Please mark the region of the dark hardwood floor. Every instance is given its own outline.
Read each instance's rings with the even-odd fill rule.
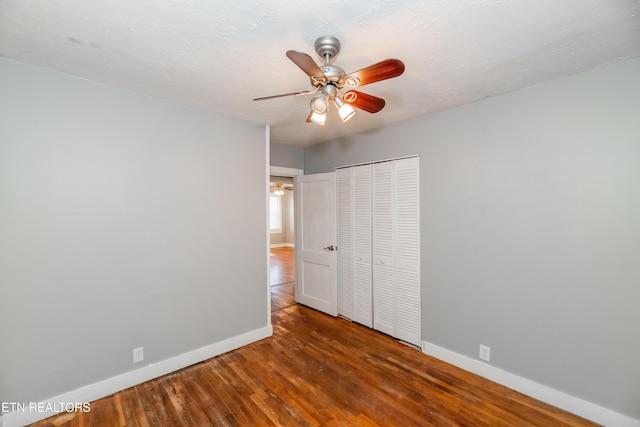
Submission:
[[[594,424],[428,356],[387,336],[340,318],[334,318],[294,303],[272,313],[274,336],[93,402],[89,413],[62,414],[34,424],[38,427],[63,426],[399,426],[590,426]]]

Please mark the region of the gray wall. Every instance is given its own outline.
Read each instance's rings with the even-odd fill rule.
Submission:
[[[271,141],[270,146],[270,165],[275,166],[299,169],[304,169],[304,151],[303,147],[283,144]]]
[[[38,401],[268,325],[265,176],[267,159],[262,127],[188,106],[5,60],[0,61],[0,402]],[[144,345],[145,362],[132,365],[132,348]],[[234,176],[234,186],[226,185],[229,176]]]
[[[327,172],[338,166],[415,154],[421,155],[421,198],[422,328],[424,340],[476,359],[480,343],[490,346],[492,365],[640,420],[640,308],[640,80],[640,59],[633,59],[600,69],[402,123],[372,133],[305,148],[305,173]]]

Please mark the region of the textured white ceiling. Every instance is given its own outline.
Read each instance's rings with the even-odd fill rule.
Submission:
[[[210,0],[0,0],[0,56],[57,70],[112,85],[164,97],[262,124],[270,124],[272,137],[275,141],[305,146],[357,132],[370,131],[382,126],[598,67],[625,58],[640,55],[640,0],[420,0],[280,1],[276,0],[234,1]],[[333,111],[324,127],[306,123],[310,100],[308,96],[281,98],[253,103],[252,98],[310,89],[308,77],[284,55],[290,49],[306,52],[321,63],[314,50],[313,43],[321,35],[332,35],[340,39],[343,48],[334,62],[350,73],[386,58],[400,58],[407,66],[403,76],[362,87],[362,91],[387,99],[386,108],[374,115],[360,110],[352,120],[342,125]]]

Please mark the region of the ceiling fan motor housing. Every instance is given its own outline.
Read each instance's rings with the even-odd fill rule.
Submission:
[[[333,82],[337,84],[342,84],[341,82],[345,76],[345,73],[343,69],[337,66],[331,64],[327,64],[320,67],[322,71],[328,82]]]

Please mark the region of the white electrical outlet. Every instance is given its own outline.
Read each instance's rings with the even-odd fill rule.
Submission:
[[[143,347],[133,348],[133,363],[137,363],[143,361],[144,359]]]
[[[490,362],[490,347],[480,344],[479,349],[479,358],[488,362],[489,360]]]

